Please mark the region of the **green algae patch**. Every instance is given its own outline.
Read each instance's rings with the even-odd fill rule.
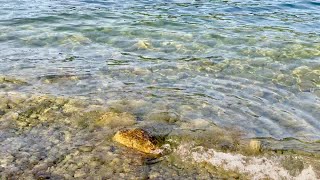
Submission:
[[[41,101],[36,104],[37,105],[32,105],[27,108],[23,111],[19,112],[19,116],[16,120],[17,125],[20,127],[32,127],[43,122],[47,122],[51,121],[58,116],[54,113],[57,113],[51,107],[53,104],[53,102],[49,100],[44,100],[46,101]]]
[[[47,84],[59,83],[63,83],[67,81],[79,81],[80,79],[80,77],[75,75],[47,75],[45,76],[40,78],[41,81]]]
[[[144,118],[144,119],[148,121],[163,122],[171,124],[177,123],[175,122],[179,121],[179,117],[176,113],[168,111],[153,111],[155,112],[151,112],[147,114]]]
[[[23,100],[18,98],[14,98],[14,97],[7,101],[7,109],[3,110],[9,112],[4,115],[4,119],[10,120],[17,128],[22,129],[26,129],[31,128],[45,122],[47,123],[55,121],[63,116],[60,111],[62,106],[58,104],[54,98],[45,96],[35,97],[28,98]],[[18,100],[15,103],[13,99]]]
[[[262,151],[262,145],[261,141],[253,139],[251,141],[250,139],[248,150],[249,148],[249,152],[251,150],[252,153],[258,153]]]
[[[166,157],[167,161],[170,163],[174,164],[174,166],[178,168],[183,169],[191,173],[197,174],[199,173],[198,177],[203,177],[200,179],[250,179],[248,175],[241,173],[240,173],[236,170],[227,170],[222,167],[211,165],[213,164],[204,161],[202,162],[198,162],[193,159],[191,155],[192,154],[184,154],[182,155],[178,148],[171,154]]]
[[[312,67],[312,68],[305,66],[301,66],[296,68],[292,71],[292,76],[295,77],[297,83],[300,91],[305,91],[309,90],[309,91],[320,87],[320,67]]]
[[[42,95],[25,96],[23,95],[8,94],[5,98],[1,100],[0,107],[3,112],[2,119],[7,124],[11,124],[10,126],[20,129],[24,130],[31,129],[37,126],[48,125],[57,123],[64,124],[67,126],[84,127],[89,127],[84,124],[94,124],[88,122],[94,122],[89,118],[94,119],[94,117],[99,118],[102,113],[98,113],[100,111],[88,109],[90,103],[86,102],[82,100],[70,99],[65,98]]]
[[[67,121],[73,126],[77,128],[82,129],[92,130],[96,128],[96,124],[94,123],[106,112],[103,110],[94,110],[86,111],[86,109],[81,109],[84,111],[80,111],[82,110],[78,108],[71,111],[73,113],[68,113],[68,117]]]
[[[28,83],[24,81],[13,77],[3,76],[0,75],[0,83],[7,83],[12,84],[23,85],[27,85]]]
[[[166,142],[170,143],[173,147],[177,147],[181,144],[188,142],[193,142],[197,145],[202,146],[209,147],[217,149],[224,151],[236,151],[240,150],[241,146],[240,142],[241,136],[240,132],[238,131],[227,131],[218,127],[214,126],[210,126],[206,129],[195,129],[191,130],[185,129],[175,129],[177,130],[171,132],[166,138]]]
[[[107,101],[107,105],[109,110],[116,113],[122,113],[126,112],[138,117],[138,116],[142,116],[146,110],[150,105],[150,103],[145,101],[141,99],[124,99],[120,100],[113,100]]]
[[[110,112],[105,112],[95,123],[95,125],[100,126],[108,126],[111,128],[119,127],[124,126],[131,126],[135,124],[136,124],[136,117],[129,113],[123,112],[124,113]]]
[[[311,165],[310,161],[303,157],[295,156],[283,155],[271,154],[267,154],[256,156],[246,156],[242,154],[235,152],[223,152],[210,148],[206,148],[202,146],[196,146],[192,143],[185,143],[178,146],[174,152],[175,153],[182,158],[183,161],[190,161],[196,164],[207,163],[217,168],[227,172],[236,172],[237,174],[244,175],[250,179],[299,179],[303,178],[310,179],[316,179],[319,175],[317,173],[316,166]]]
[[[5,91],[9,91],[15,89],[17,89],[27,86],[31,85],[26,81],[22,79],[17,78],[9,76],[6,76],[0,75],[0,89],[1,89]]]
[[[287,156],[283,158],[281,162],[282,167],[283,167],[288,171],[291,176],[297,176],[301,173],[304,168],[304,166],[303,159],[301,157],[291,156]]]
[[[272,138],[259,138],[261,139],[256,139],[259,140],[264,145],[264,149],[265,149],[270,152],[275,152],[273,153],[288,155],[288,154],[314,158],[319,159],[320,159],[320,154],[318,150],[320,146],[320,143],[317,141],[311,142],[307,142],[293,138],[287,138],[279,140]]]

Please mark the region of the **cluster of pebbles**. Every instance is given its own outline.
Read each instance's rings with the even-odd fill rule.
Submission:
[[[211,177],[210,173],[196,170],[190,171],[186,171],[173,164],[169,158],[161,157],[152,157],[140,152],[120,145],[111,140],[116,131],[124,127],[139,126],[136,117],[130,113],[110,111],[102,105],[96,102],[87,102],[82,100],[68,99],[56,97],[40,95],[25,95],[18,93],[2,93],[0,99],[0,107],[1,111],[0,118],[0,145],[0,170],[2,179],[17,179],[21,178],[32,179],[72,179],[77,178],[81,179],[104,178],[109,179],[130,178],[134,179],[143,177],[148,178],[156,178],[161,176],[163,178],[192,177],[196,176]]]
[[[250,141],[250,146],[246,147],[240,138],[240,134],[236,131],[227,131],[217,127],[212,123],[202,120],[190,122],[181,120],[174,114],[153,112],[147,115],[138,115],[127,112],[123,112],[107,106],[100,102],[43,95],[29,95],[11,92],[2,92],[0,96],[0,175],[1,179],[183,179],[248,178],[250,174],[242,174],[233,169],[225,169],[206,162],[201,162],[182,157],[181,150],[181,143],[192,142],[195,146],[205,145],[209,148],[213,148],[226,154],[236,152],[251,156],[259,154],[261,150],[261,145],[259,141]],[[297,166],[289,167],[301,172],[306,165],[297,162]],[[161,150],[156,156],[144,145],[148,144],[153,149],[157,148]],[[139,145],[129,145],[124,143],[136,141]],[[126,132],[124,136],[118,137],[121,132]],[[148,142],[140,143],[145,137]],[[136,136],[141,139],[135,141]],[[151,136],[154,140],[148,141]],[[149,143],[158,142],[155,144]]]

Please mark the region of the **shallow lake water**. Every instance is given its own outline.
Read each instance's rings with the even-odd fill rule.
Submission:
[[[20,147],[31,148],[27,145],[33,136],[40,138],[30,154],[45,152],[46,142],[42,137],[44,132],[54,134],[64,130],[76,137],[74,142],[54,141],[48,146],[58,148],[51,153],[57,159],[61,159],[59,154],[77,153],[70,150],[88,142],[90,146],[100,141],[109,145],[96,146],[87,157],[96,158],[102,153],[110,152],[107,162],[114,160],[113,155],[112,142],[104,142],[102,136],[110,136],[114,130],[93,131],[83,122],[74,127],[59,121],[97,108],[134,114],[140,127],[153,121],[152,126],[163,133],[177,129],[201,129],[210,125],[242,132],[244,139],[249,138],[262,139],[270,148],[283,149],[295,149],[319,154],[320,147],[320,2],[315,0],[298,1],[282,0],[277,1],[231,0],[183,0],[131,1],[87,0],[52,1],[48,0],[28,0],[16,1],[0,0],[0,89],[2,100],[0,106],[1,128],[2,132],[0,153],[5,154],[9,151],[19,152]],[[57,106],[50,115],[55,116],[52,125],[38,125],[47,121],[40,118],[41,123],[33,123],[9,125],[4,122],[14,117],[14,112],[26,119],[37,119],[26,112],[33,110],[42,115],[48,112],[35,105],[40,97],[50,98],[54,103],[44,104],[44,107]],[[67,101],[60,105],[55,100],[60,98],[81,100],[80,109],[65,113],[64,107]],[[1,171],[24,172],[20,162],[20,169],[8,168],[19,162],[3,160]],[[140,167],[133,174],[149,177]],[[17,106],[16,99],[22,98],[25,106]],[[35,155],[37,163],[43,155]],[[82,123],[84,130],[77,132]],[[169,173],[168,178],[173,173],[168,170],[163,171]],[[112,177],[112,173],[104,176]],[[131,173],[119,172],[127,175]]]

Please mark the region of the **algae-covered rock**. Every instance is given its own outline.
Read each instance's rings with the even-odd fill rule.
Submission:
[[[257,153],[261,151],[261,141],[253,139],[251,141],[250,139],[249,147],[250,149],[253,153]]]
[[[145,153],[152,154],[160,154],[161,152],[160,148],[158,147],[158,143],[156,139],[153,137],[149,135],[149,133],[139,128],[135,128],[137,129],[127,129],[121,130],[116,133],[113,138],[113,140],[123,145],[137,150]]]
[[[193,120],[189,122],[187,122],[181,123],[181,128],[184,129],[189,129],[193,130],[200,129],[205,129],[214,125],[214,124],[208,121],[209,120],[200,119],[197,119]]]
[[[142,114],[145,110],[146,112],[146,107],[150,107],[150,104],[147,102],[141,99],[124,99],[122,100],[109,100],[107,103],[107,104],[113,112],[128,112],[134,114]]]
[[[177,128],[173,131],[167,136],[166,135],[165,141],[169,143],[174,147],[176,147],[184,143],[194,142],[195,144],[203,146],[210,148],[217,149],[226,152],[234,152],[240,150],[240,140],[242,136],[241,131],[237,131],[230,129],[223,129],[218,127],[213,124],[207,126],[207,128],[202,128],[204,127],[193,129],[195,128],[185,125],[188,123],[182,123],[181,129]]]
[[[47,84],[60,83],[58,82],[62,83],[68,81],[78,81],[79,79],[79,77],[75,75],[47,75],[40,78],[40,80],[41,80],[45,83]]]
[[[320,81],[320,72],[319,67],[315,67],[311,68],[307,66],[302,66],[295,68],[292,72],[292,76],[295,78],[300,90],[303,91],[308,91],[315,88],[319,87]]]
[[[86,102],[82,100],[76,99],[71,99],[69,100],[67,101],[69,102],[64,102],[64,104],[62,108],[63,112],[66,113],[72,113],[70,114],[80,112],[87,108],[89,104]]]
[[[28,83],[22,80],[11,77],[3,76],[0,75],[0,83],[8,83],[13,84],[24,85],[28,84]]]
[[[303,171],[304,167],[304,163],[302,158],[298,156],[290,155],[288,156],[284,156],[282,159],[281,163],[282,167],[286,169],[291,176],[297,176]]]
[[[101,126],[108,126],[112,128],[123,126],[127,126],[134,125],[136,122],[136,118],[132,115],[126,112],[122,113],[110,112],[108,112],[104,114],[100,117],[100,119],[96,121],[96,125]]]
[[[156,111],[152,112],[146,115],[145,119],[149,121],[165,122],[171,124],[173,124],[177,122],[178,120],[179,122],[179,117],[176,113],[168,111]]]

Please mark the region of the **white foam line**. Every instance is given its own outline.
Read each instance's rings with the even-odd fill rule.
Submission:
[[[240,173],[249,175],[254,180],[267,178],[276,180],[278,179],[301,180],[316,180],[317,176],[312,167],[310,166],[302,170],[300,174],[296,176],[291,176],[287,170],[281,166],[279,160],[262,157],[247,157],[243,155],[239,154],[234,154],[228,153],[218,152],[212,149],[206,150],[202,147],[190,148],[193,147],[189,144],[185,144],[179,146],[175,152],[185,159],[188,157],[197,162],[205,162],[210,163],[216,167],[220,167],[226,170],[235,171]]]

